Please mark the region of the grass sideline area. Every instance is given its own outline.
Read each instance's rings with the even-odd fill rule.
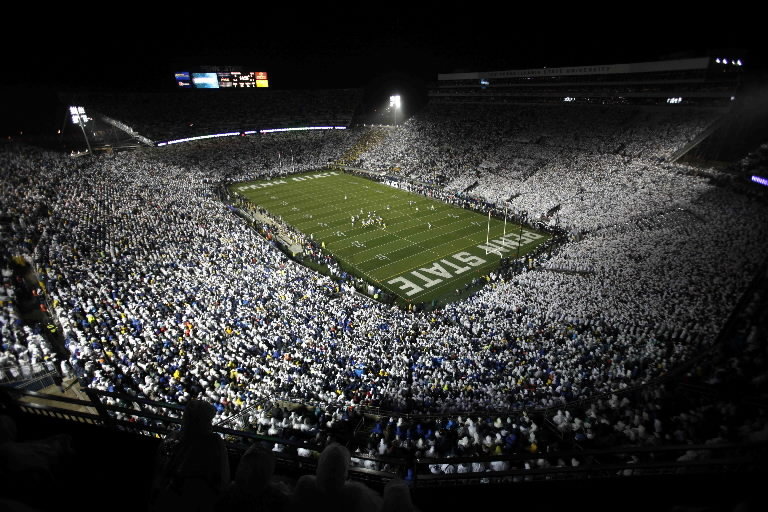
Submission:
[[[491,217],[488,229],[488,216],[335,169],[291,175],[280,178],[230,185],[231,190],[324,246],[346,271],[363,278],[373,285],[397,296],[406,303],[418,304],[444,300],[475,279],[486,275],[499,267],[502,258],[515,258],[526,254],[551,237],[549,234]]]

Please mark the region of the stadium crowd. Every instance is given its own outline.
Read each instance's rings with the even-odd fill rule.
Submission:
[[[417,117],[410,119],[374,150],[361,157],[364,168],[380,170],[399,169],[398,173],[426,182],[443,181],[447,191],[465,192],[474,197],[500,206],[507,204],[511,212],[538,219],[560,204],[562,209],[558,221],[567,228],[585,231],[631,218],[644,216],[676,203],[684,203],[700,194],[704,183],[681,176],[677,166],[665,163],[672,155],[717,118],[713,111],[645,111],[616,107],[570,107],[498,105],[438,105],[429,107]]]
[[[4,152],[0,173],[0,234],[3,243],[0,247],[0,335],[0,382],[12,382],[52,370],[59,360],[56,350],[42,333],[41,324],[25,322],[22,317],[21,304],[25,290],[22,284],[23,277],[14,270],[14,262],[25,254],[30,255],[39,234],[46,225],[47,202],[54,192],[54,187],[44,185],[45,181],[53,174],[74,169],[77,164],[53,153],[44,153],[26,148],[18,148],[13,152]]]
[[[470,196],[499,205],[506,198],[515,213],[555,223],[581,235],[511,278],[498,278],[469,299],[429,312],[412,312],[376,303],[291,260],[222,203],[215,193],[220,184],[308,169],[343,156],[361,137],[359,131],[274,135],[152,149],[76,161],[55,155],[7,146],[0,155],[4,177],[1,207],[10,224],[3,232],[3,256],[33,261],[65,337],[69,365],[87,386],[181,405],[197,398],[212,403],[218,421],[239,417],[253,430],[275,436],[299,433],[321,445],[341,436],[351,408],[368,405],[394,414],[359,444],[359,454],[440,456],[537,452],[557,442],[552,429],[571,432],[574,442],[646,441],[653,433],[686,443],[688,417],[670,426],[653,411],[662,389],[654,386],[630,397],[622,392],[649,383],[710,346],[763,260],[768,231],[765,206],[751,198],[715,186],[664,160],[711,121],[709,114],[685,116],[602,110],[580,112],[548,108],[545,115],[520,107],[500,113],[469,105],[458,111],[433,109],[407,123],[359,161],[371,170],[402,169],[399,174],[434,183],[437,169],[448,180],[447,193],[463,192],[477,181]],[[8,361],[54,356],[53,351],[15,320],[6,281],[3,304],[2,355]],[[312,405],[302,413],[264,405],[283,398]],[[397,416],[419,412],[444,415],[412,426]],[[476,467],[450,464],[431,468],[432,472],[477,471]],[[605,397],[571,412],[568,403],[597,396]],[[545,420],[524,410],[562,410]],[[577,137],[576,122],[585,122],[590,136]],[[764,418],[754,420],[753,431],[765,431]],[[557,219],[547,219],[546,213],[558,206]],[[539,464],[581,463],[555,460]]]

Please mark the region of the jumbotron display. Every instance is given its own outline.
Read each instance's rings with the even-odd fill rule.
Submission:
[[[179,71],[174,74],[178,88],[218,89],[227,88],[264,88],[269,87],[267,72],[259,71],[244,72],[238,71],[200,72]]]

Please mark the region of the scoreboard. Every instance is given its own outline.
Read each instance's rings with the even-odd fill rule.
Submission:
[[[211,89],[234,88],[254,88],[269,87],[267,72],[224,71],[214,72],[196,72],[182,71],[175,73],[175,80],[179,88],[196,88]]]
[[[217,73],[219,85],[220,88],[229,87],[239,88],[260,87],[268,87],[267,72],[243,72],[233,71],[231,72],[221,72]]]

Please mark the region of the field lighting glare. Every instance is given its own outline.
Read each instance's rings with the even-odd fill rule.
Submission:
[[[86,122],[90,120],[86,115],[84,107],[80,106],[70,106],[69,110],[73,124],[81,124]]]
[[[401,106],[401,99],[400,95],[394,95],[390,97],[390,101],[389,106],[393,109],[394,117],[394,124],[397,125],[397,112]]]

